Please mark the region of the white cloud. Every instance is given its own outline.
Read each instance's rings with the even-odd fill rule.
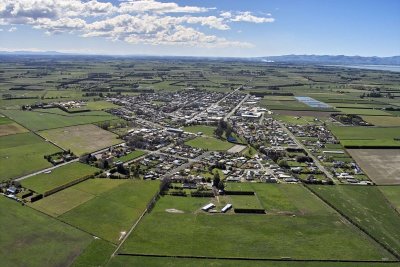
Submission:
[[[17,28],[16,27],[12,27],[8,29],[8,32],[13,32],[17,30]]]
[[[232,18],[231,17],[231,21],[236,22],[241,22],[260,23],[271,23],[275,21],[275,19],[270,17],[258,17],[251,14],[251,12],[241,12]]]
[[[228,11],[222,12],[214,11],[215,8],[196,6],[182,6],[173,2],[163,2],[155,0],[132,0],[121,2],[116,6],[109,2],[100,2],[96,0],[87,1],[83,0],[0,0],[0,25],[29,25],[36,29],[44,30],[48,35],[66,32],[78,34],[83,37],[100,37],[132,43],[140,43],[158,45],[170,45],[174,44],[205,47],[224,47],[229,46],[248,47],[252,45],[246,42],[232,41],[213,34],[205,33],[203,27],[213,30],[226,31],[231,29],[230,24],[237,22],[266,23],[275,21],[272,17],[258,17],[248,12],[240,12]]]

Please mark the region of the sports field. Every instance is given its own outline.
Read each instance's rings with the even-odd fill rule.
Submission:
[[[397,212],[392,207],[388,205],[388,201],[384,197],[377,187],[367,186],[359,186],[344,185],[340,186],[310,186],[313,190],[329,203],[337,208],[342,213],[349,217],[354,222],[383,244],[395,251],[398,254],[400,254],[400,232],[398,227],[400,224],[400,218]]]
[[[208,135],[206,136],[212,137],[214,136],[214,132],[216,128],[217,127],[212,126],[202,125],[194,125],[192,126],[188,126],[183,128],[184,131],[196,134],[200,132],[204,134],[202,135]]]
[[[10,135],[0,137],[0,181],[6,180],[34,172],[52,166],[44,157],[44,155],[52,154],[60,151],[60,149],[44,140],[38,136],[32,133],[22,133]]]
[[[340,218],[336,213],[317,198],[308,196],[309,192],[303,189],[296,196],[282,195],[276,199],[281,198],[291,202],[292,208],[298,201],[302,205],[316,207],[314,212],[303,215],[282,214],[278,215],[247,215],[228,213],[230,214],[207,214],[199,209],[212,200],[203,199],[164,196],[160,199],[151,213],[145,216],[123,245],[120,253],[132,253],[160,255],[202,256],[221,257],[273,258],[290,257],[294,259],[379,259],[386,257],[392,258],[389,254]],[[268,199],[268,188],[265,192],[259,191],[258,195],[264,194],[265,199]],[[301,203],[303,198],[309,199],[306,205]],[[170,212],[171,208],[180,212]],[[315,251],[309,247],[318,247]],[[281,234],[285,232],[285,239]]]
[[[77,162],[74,162],[54,169],[49,173],[41,173],[23,180],[21,183],[25,187],[31,189],[36,192],[40,193],[44,193],[48,191],[64,185],[81,178],[85,176],[91,175],[95,173],[98,169],[88,165]]]
[[[34,210],[15,201],[0,197],[0,223],[2,231],[0,237],[0,244],[1,266],[30,266],[34,267],[51,266],[69,266],[73,261],[85,248],[93,239],[93,237],[68,225]]]
[[[357,163],[373,182],[379,185],[391,185],[400,184],[400,149],[348,149],[347,151]]]
[[[234,144],[212,137],[195,137],[197,138],[188,141],[184,144],[194,147],[199,148],[206,150],[221,151],[225,151],[229,149],[234,146]]]
[[[92,124],[88,124],[86,125],[80,125],[43,131],[39,132],[41,136],[53,142],[59,146],[66,150],[70,149],[74,154],[79,155],[96,151],[122,142],[115,134],[102,129],[99,127]]]
[[[106,112],[100,111],[77,113],[71,114],[58,109],[43,109],[45,110],[35,111],[7,110],[1,110],[1,112],[18,123],[30,130],[35,131],[57,128],[70,126],[75,125],[85,124],[109,120],[115,119],[115,117]]]

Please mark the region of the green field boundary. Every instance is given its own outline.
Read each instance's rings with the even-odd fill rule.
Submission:
[[[324,198],[324,197],[309,186],[305,185],[305,186],[309,191],[320,199],[326,204],[332,208],[337,212],[344,218],[354,226],[369,237],[386,250],[396,258],[400,261],[400,254],[396,251],[384,244],[379,240],[372,235],[365,229],[355,221],[351,218],[345,214],[339,209]],[[334,185],[337,186],[354,186],[352,185]]]
[[[397,263],[400,261],[393,260],[389,260],[385,261],[381,260],[351,260],[329,259],[293,259],[289,257],[275,258],[264,258],[242,257],[224,257],[202,256],[195,256],[173,255],[150,254],[130,253],[119,253],[115,256],[138,257],[136,256],[147,257],[172,258],[195,259],[202,259],[225,260],[251,261],[280,262],[318,262],[325,263],[331,262],[364,263],[387,263],[385,264],[393,263]]]

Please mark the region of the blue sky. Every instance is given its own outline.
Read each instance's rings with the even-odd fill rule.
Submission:
[[[0,0],[0,50],[10,51],[19,50],[72,52],[77,53],[103,54],[209,56],[241,56],[245,57],[292,54],[315,54],[377,56],[387,56],[400,55],[400,0],[210,0],[189,1],[135,0],[125,1],[89,0]]]

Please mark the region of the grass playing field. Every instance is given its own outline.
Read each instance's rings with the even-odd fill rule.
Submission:
[[[64,166],[59,167],[51,171],[51,173],[41,173],[23,180],[22,185],[27,188],[31,189],[39,193],[45,193],[45,192],[61,186],[73,181],[81,178],[88,175],[94,174],[98,169],[88,165],[77,162],[72,163]]]
[[[1,266],[35,266],[39,267],[44,266],[69,266],[73,261],[93,239],[93,237],[68,225],[34,210],[26,206],[21,206],[21,204],[0,196],[0,223],[2,231],[0,238],[0,244]]]
[[[0,181],[6,180],[27,174],[42,169],[52,166],[53,165],[43,158],[44,155],[52,154],[60,151],[60,149],[44,140],[38,136],[32,133],[22,133],[10,135],[0,137]]]
[[[229,149],[234,146],[234,144],[214,138],[215,137],[195,137],[197,138],[188,141],[184,144],[194,147],[199,148],[206,150],[223,151],[225,151]]]
[[[80,125],[54,129],[38,132],[41,136],[53,142],[66,150],[70,149],[74,153],[77,155],[81,155],[83,154],[92,152],[123,142],[121,139],[117,139],[117,135],[102,129],[99,127],[92,124],[85,125]]]
[[[195,125],[191,126],[188,126],[183,128],[184,131],[194,133],[196,134],[202,131],[203,135],[208,135],[206,136],[212,137],[214,136],[214,132],[216,128],[216,127],[204,125]]]

